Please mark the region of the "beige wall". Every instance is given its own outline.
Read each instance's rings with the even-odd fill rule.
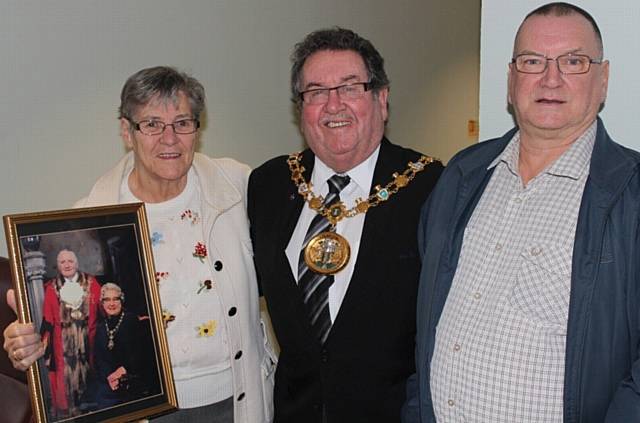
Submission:
[[[3,65],[0,88],[0,214],[66,208],[87,192],[98,177],[115,164],[124,152],[117,128],[116,112],[120,88],[128,76],[141,68],[161,64],[175,65],[194,74],[205,86],[208,96],[208,110],[200,150],[213,156],[230,156],[255,166],[268,158],[303,148],[294,120],[288,90],[289,55],[293,44],[313,29],[335,25],[350,27],[373,41],[387,61],[387,70],[392,82],[390,121],[387,134],[394,141],[448,160],[455,151],[475,140],[466,134],[468,120],[477,118],[480,0],[447,1],[397,0],[344,1],[256,0],[136,0],[67,0],[52,2],[29,0],[4,1],[0,7],[0,55]],[[4,243],[0,241],[0,255],[7,255]]]

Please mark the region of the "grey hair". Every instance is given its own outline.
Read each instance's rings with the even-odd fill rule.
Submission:
[[[382,88],[389,86],[389,80],[384,68],[384,60],[371,42],[351,30],[339,27],[335,27],[327,29],[322,29],[308,34],[303,41],[295,45],[291,58],[292,62],[291,75],[291,99],[299,108],[301,105],[300,88],[302,69],[307,59],[313,54],[319,51],[353,51],[360,55],[365,64],[370,82],[370,88],[375,94]]]
[[[124,293],[120,287],[120,286],[116,284],[111,282],[106,283],[101,286],[100,297],[101,302],[105,297],[105,296],[106,291],[112,290],[118,292],[122,303],[123,302],[124,302],[125,297]]]
[[[179,94],[183,93],[188,99],[193,117],[198,120],[205,107],[205,90],[201,83],[193,77],[172,67],[164,66],[158,66],[140,70],[128,78],[122,89],[120,106],[118,110],[119,118],[126,118],[131,119],[137,110],[153,100],[157,100],[177,104]]]

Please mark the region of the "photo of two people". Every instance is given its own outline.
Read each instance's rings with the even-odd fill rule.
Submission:
[[[156,281],[147,270],[141,253],[140,232],[133,223],[121,222],[112,225],[109,219],[92,218],[75,228],[82,219],[17,225],[17,238],[21,260],[25,298],[30,317],[41,337],[45,351],[35,367],[34,381],[38,387],[34,409],[40,408],[45,422],[56,422],[119,418],[132,413],[136,415],[150,414],[158,408],[167,409],[167,385],[173,378],[163,370],[170,367],[157,328],[162,326],[161,313],[154,312],[151,290]]]

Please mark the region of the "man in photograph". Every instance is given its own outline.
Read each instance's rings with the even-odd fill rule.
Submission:
[[[89,380],[91,369],[92,351],[99,314],[100,298],[100,286],[94,276],[79,271],[76,253],[68,249],[61,249],[57,256],[57,265],[58,275],[44,284],[43,320],[41,330],[42,340],[46,346],[44,358],[48,371],[50,386],[52,415],[58,417],[71,417],[82,413],[89,393]]]

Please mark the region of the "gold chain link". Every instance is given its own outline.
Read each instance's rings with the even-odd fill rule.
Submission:
[[[407,167],[402,174],[395,172],[392,176],[393,178],[383,189],[379,184],[374,187],[375,192],[366,199],[358,198],[356,201],[356,205],[348,210],[342,200],[335,203],[328,208],[323,205],[324,197],[315,195],[312,190],[313,188],[312,183],[306,181],[303,175],[305,169],[301,162],[302,152],[290,154],[287,161],[291,174],[291,179],[298,188],[298,192],[309,205],[309,207],[329,220],[331,225],[335,226],[341,219],[353,217],[360,213],[366,213],[369,208],[377,206],[387,200],[401,189],[407,186],[415,177],[420,172],[428,165],[436,161],[433,157],[422,155],[417,162],[409,162]]]

